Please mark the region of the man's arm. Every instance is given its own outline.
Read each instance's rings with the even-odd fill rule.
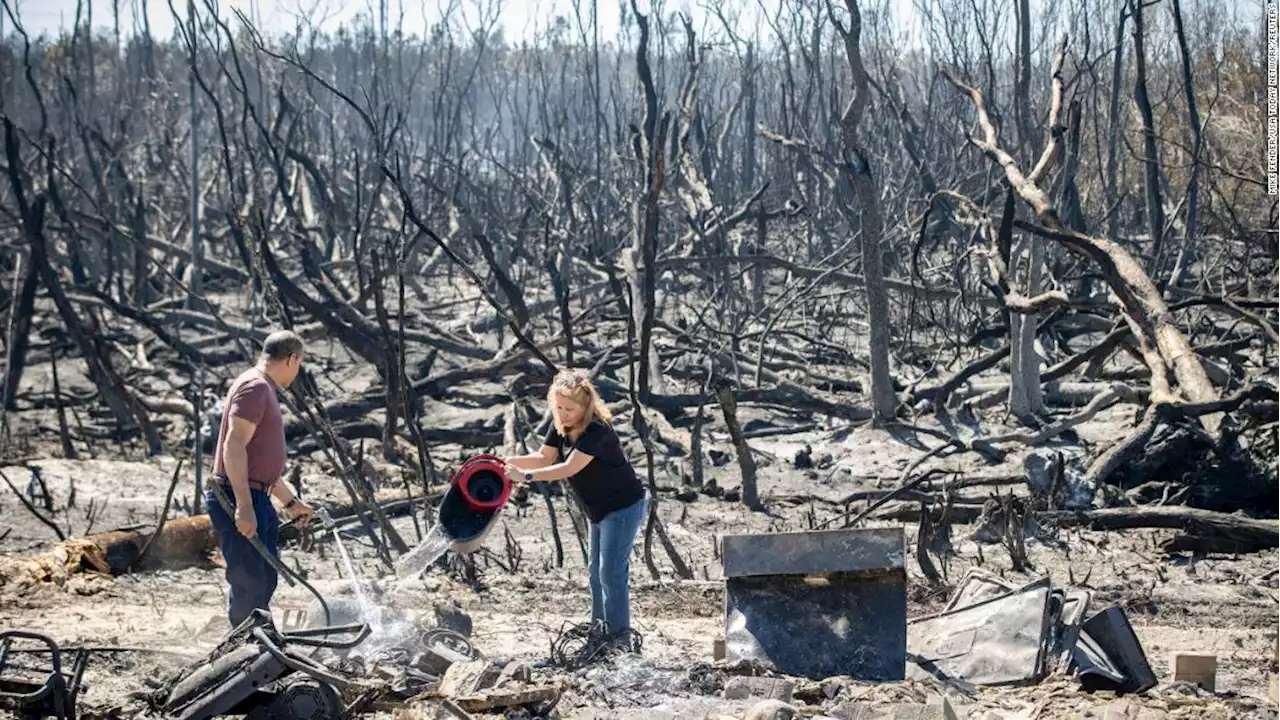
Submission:
[[[282,481],[276,483],[271,486],[270,493],[282,506],[287,506],[296,496],[293,490],[288,483]]]
[[[231,424],[223,450],[224,469],[236,500],[237,507],[252,507],[252,500],[248,483],[247,462],[247,445],[256,431],[256,424],[242,417],[232,415]]]
[[[308,503],[297,497],[288,483],[282,481],[274,484],[271,488],[270,494],[279,502],[288,517],[298,519],[300,524],[305,525],[309,520],[313,510]]]

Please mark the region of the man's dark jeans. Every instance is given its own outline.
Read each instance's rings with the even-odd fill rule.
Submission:
[[[255,608],[269,611],[269,605],[277,585],[278,577],[275,570],[236,528],[234,517],[227,515],[212,490],[207,490],[205,501],[226,567],[226,578],[229,585],[228,602],[228,618],[233,629],[245,620]],[[251,496],[257,523],[257,536],[272,555],[278,557],[278,547],[280,522],[269,495],[263,491],[251,489]],[[224,486],[224,491],[233,508],[237,500],[229,487]]]

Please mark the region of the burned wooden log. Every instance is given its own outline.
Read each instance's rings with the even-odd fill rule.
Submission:
[[[1082,526],[1100,530],[1114,530],[1144,528],[1162,528],[1177,529],[1202,538],[1213,538],[1235,541],[1238,547],[1246,547],[1253,551],[1280,546],[1280,526],[1275,519],[1257,519],[1235,514],[1229,514],[1189,507],[1169,506],[1144,506],[1125,508],[1108,508],[1075,512],[1065,511],[1038,513],[1037,518],[1054,521],[1059,527]]]
[[[154,569],[162,567],[184,567],[207,562],[211,554],[217,547],[216,537],[207,514],[168,520],[160,530],[159,536],[152,541],[155,531],[135,530],[115,530],[78,539],[92,542],[102,553],[101,559],[105,561],[105,568],[97,563],[97,558],[86,556],[87,568],[114,575],[121,574],[131,569]],[[146,548],[146,557],[141,556]]]

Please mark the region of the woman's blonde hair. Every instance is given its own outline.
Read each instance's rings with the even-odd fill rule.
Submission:
[[[575,370],[563,370],[557,374],[550,384],[547,397],[548,406],[552,414],[553,423],[558,433],[566,437],[579,434],[595,419],[610,424],[612,416],[586,372]],[[574,403],[587,408],[579,426],[565,427],[556,408],[557,397],[565,397]]]

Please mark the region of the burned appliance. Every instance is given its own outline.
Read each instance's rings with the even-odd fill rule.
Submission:
[[[907,642],[905,540],[901,527],[726,536],[721,543],[726,588],[725,613],[725,658],[728,663],[751,662],[782,673],[813,678],[847,675],[865,681],[901,681],[905,675]]]
[[[76,716],[75,707],[88,657],[87,652],[79,648],[63,650],[47,635],[26,631],[10,630],[0,632],[0,708],[14,711],[18,717],[54,717],[60,720],[73,720]],[[19,647],[35,643],[39,647]],[[70,659],[69,667],[63,662]]]
[[[203,720],[224,715],[246,715],[251,720],[339,720],[344,710],[342,694],[368,689],[365,685],[296,652],[291,646],[319,648],[348,649],[362,642],[370,632],[365,624],[315,628],[282,632],[276,630],[268,613],[257,609],[204,659],[186,668],[162,693],[161,705],[165,716],[177,720]],[[353,635],[350,639],[334,639],[334,635]]]

